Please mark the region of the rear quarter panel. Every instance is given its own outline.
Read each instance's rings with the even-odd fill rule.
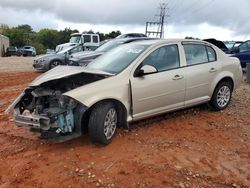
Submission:
[[[220,51],[217,51],[217,57],[220,64],[221,62],[222,67],[220,72],[216,77],[211,85],[210,92],[210,96],[212,97],[214,90],[218,83],[224,78],[228,77],[232,79],[234,83],[234,90],[240,85],[242,78],[242,70],[241,68],[239,59],[237,58],[227,56],[224,52]]]

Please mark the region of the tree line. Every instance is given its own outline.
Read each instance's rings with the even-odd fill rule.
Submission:
[[[31,26],[26,24],[24,25],[19,25],[16,27],[10,27],[7,25],[1,25],[0,28],[0,34],[2,34],[10,38],[10,45],[13,46],[22,47],[26,45],[34,46],[37,50],[37,54],[42,54],[46,52],[46,49],[55,49],[56,45],[68,42],[72,33],[79,33],[79,31],[74,29],[66,28],[63,30],[48,29],[46,28],[42,29],[37,32],[35,32]],[[95,34],[99,34],[101,42],[103,40],[114,38],[121,34],[121,32],[119,31],[113,31],[111,32],[106,34],[98,32]],[[84,32],[87,33],[94,34],[95,32],[91,30],[87,31]]]

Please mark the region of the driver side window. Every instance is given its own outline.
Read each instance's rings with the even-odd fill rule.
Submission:
[[[142,66],[145,65],[149,65],[154,66],[157,70],[159,72],[168,70],[172,69],[177,68],[180,66],[179,55],[179,53],[177,45],[167,45],[169,46],[164,46],[159,48],[152,52],[149,56],[144,59]]]

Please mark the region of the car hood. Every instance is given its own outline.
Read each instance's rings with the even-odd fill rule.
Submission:
[[[40,55],[36,58],[34,59],[37,60],[44,58],[48,58],[58,55],[56,54],[42,54],[44,55]]]
[[[73,55],[72,58],[76,59],[80,59],[93,57],[96,56],[101,55],[105,52],[95,51],[82,51],[84,52],[80,52]]]
[[[228,49],[225,44],[221,41],[214,39],[204,39],[203,41],[209,42],[210,43],[216,46],[222,50],[224,51],[228,51]]]
[[[85,67],[73,66],[58,66],[54,68],[41,75],[34,80],[34,81],[29,84],[29,86],[38,86],[46,82],[63,78],[74,75],[82,73],[91,74],[102,75],[111,76],[115,74],[108,73],[103,71],[96,70],[92,70]]]

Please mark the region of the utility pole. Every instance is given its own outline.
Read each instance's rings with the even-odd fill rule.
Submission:
[[[166,10],[168,10],[167,4],[163,3],[161,3],[159,9],[160,9],[160,13],[159,15],[155,15],[159,17],[159,21],[153,22],[146,22],[146,30],[145,34],[148,36],[152,35],[156,35],[156,37],[163,38],[164,38],[164,29],[165,17],[169,17],[170,16],[166,14]],[[156,31],[155,27],[156,25],[157,29]],[[152,28],[153,26],[154,28],[153,30]],[[151,28],[151,29],[150,31],[149,28]]]

